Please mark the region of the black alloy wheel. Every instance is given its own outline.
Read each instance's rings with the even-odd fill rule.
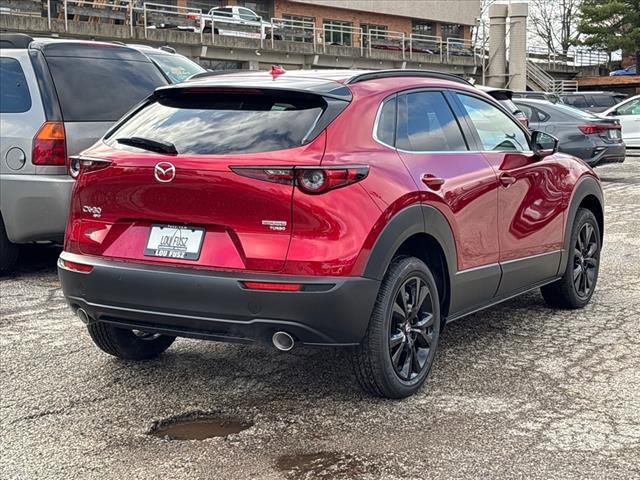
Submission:
[[[399,378],[405,381],[410,381],[419,375],[427,365],[433,341],[434,314],[433,301],[426,283],[419,277],[415,276],[406,280],[399,289],[393,305],[389,336],[389,351],[394,369]]]
[[[591,223],[585,223],[580,230],[577,237],[574,248],[574,261],[573,278],[574,286],[579,297],[588,299],[594,286],[598,268],[598,243],[597,234]]]
[[[561,278],[553,283],[541,287],[542,296],[548,305],[555,308],[564,308],[573,309],[586,307],[594,293],[596,287],[600,265],[600,259],[602,244],[602,235],[599,222],[593,212],[584,208],[579,208],[574,219],[567,247],[568,258]]]

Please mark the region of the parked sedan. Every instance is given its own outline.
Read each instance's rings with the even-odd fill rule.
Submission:
[[[640,148],[640,95],[637,95],[607,110],[601,114],[602,117],[615,119],[620,122],[622,129],[622,138],[628,148]]]
[[[543,131],[556,137],[559,141],[559,150],[582,159],[590,165],[594,166],[603,162],[624,162],[626,147],[622,140],[620,123],[616,119],[605,118],[564,105],[535,100],[514,99],[514,103],[529,117],[530,129]]]

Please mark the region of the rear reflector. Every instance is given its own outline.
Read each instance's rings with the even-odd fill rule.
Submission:
[[[246,289],[255,290],[280,291],[300,291],[302,288],[302,284],[296,283],[285,283],[263,282],[250,282],[246,281],[241,283]]]
[[[595,124],[585,124],[587,125],[582,125],[578,127],[581,132],[586,135],[597,134],[604,133],[609,130],[618,130],[621,128],[620,125],[610,124],[611,125]]]
[[[62,166],[66,165],[66,146],[64,126],[62,122],[45,122],[36,135],[33,142],[32,161],[33,165],[58,165]]]
[[[67,260],[62,260],[62,263],[65,268],[83,273],[88,273],[92,271],[93,270],[93,266],[69,261]]]

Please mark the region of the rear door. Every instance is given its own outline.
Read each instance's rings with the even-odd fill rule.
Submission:
[[[260,271],[277,271],[283,268],[291,235],[293,180],[286,168],[303,165],[320,165],[325,147],[325,133],[312,133],[326,110],[326,103],[320,95],[282,91],[265,92],[253,90],[236,93],[231,89],[194,89],[167,90],[162,98],[143,109],[105,138],[105,142],[84,154],[113,161],[107,168],[81,174],[77,184],[75,210],[82,210],[80,222],[74,228],[82,229],[78,236],[84,240],[79,249],[84,253],[139,261],[188,264],[202,267]],[[150,243],[152,236],[168,226],[180,226],[203,232],[203,239],[196,255],[184,259],[162,258]],[[177,153],[169,154],[129,145],[127,139],[141,138],[174,146]]]
[[[43,49],[59,100],[65,127],[68,155],[74,155],[89,147],[105,133],[112,124],[137,104],[152,93],[156,88],[168,84],[156,66],[139,52],[121,47],[114,47],[86,44],[75,44],[68,46],[62,44],[56,48],[49,46]]]

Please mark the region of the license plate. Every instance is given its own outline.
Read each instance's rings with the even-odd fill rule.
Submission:
[[[190,260],[198,260],[205,231],[203,228],[171,225],[152,225],[146,246],[144,250],[144,255],[149,256]]]
[[[617,139],[621,138],[620,131],[621,130],[615,129],[610,129],[609,131],[608,129],[609,138],[613,139]]]

